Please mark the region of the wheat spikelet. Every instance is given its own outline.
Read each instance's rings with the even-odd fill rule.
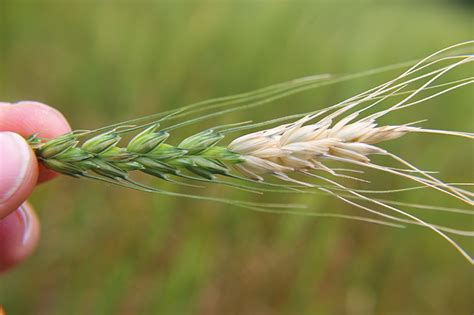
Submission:
[[[228,163],[240,163],[240,156],[222,147],[214,146],[218,141],[222,139],[223,135],[213,128],[185,139],[177,147],[164,143],[170,134],[160,131],[156,131],[158,124],[154,124],[138,134],[124,148],[117,145],[121,139],[120,133],[128,130],[115,129],[102,133],[79,144],[80,133],[71,133],[43,143],[41,139],[34,137],[29,139],[33,145],[38,158],[47,167],[63,174],[75,177],[88,177],[92,171],[97,175],[113,180],[129,181],[129,172],[138,170],[165,180],[171,180],[170,175],[192,178],[181,173],[181,170],[185,169],[205,179],[213,180],[215,174],[228,175],[228,169],[224,161]]]
[[[143,191],[222,202],[257,211],[274,213],[276,208],[292,208],[277,212],[312,216],[331,217],[358,220],[398,227],[410,224],[427,227],[442,236],[472,264],[474,260],[445,233],[473,237],[474,232],[461,230],[426,222],[400,208],[405,207],[444,211],[472,216],[471,210],[412,204],[374,198],[366,195],[425,188],[434,189],[472,206],[474,194],[460,185],[441,182],[430,172],[421,170],[399,156],[383,149],[380,143],[400,138],[410,133],[426,133],[450,135],[473,139],[473,133],[426,129],[411,123],[378,126],[378,119],[392,112],[411,107],[448,92],[473,83],[473,77],[436,85],[432,84],[448,72],[474,60],[473,56],[463,54],[442,56],[447,50],[474,43],[466,42],[444,49],[423,59],[394,79],[327,108],[309,113],[304,113],[259,123],[248,122],[215,127],[189,137],[174,146],[166,142],[174,129],[232,112],[266,104],[273,100],[316,87],[351,79],[358,75],[337,77],[326,75],[295,80],[247,93],[198,103],[183,108],[94,130],[75,131],[54,139],[43,139],[34,134],[28,139],[40,161],[47,167],[60,173],[74,177],[96,179]],[[291,193],[322,193],[331,195],[347,203],[384,219],[379,221],[373,218],[330,213],[292,211],[297,205],[264,204],[176,193],[144,185],[130,178],[129,173],[138,171],[175,183],[189,185],[188,180],[222,184],[259,193],[268,192]],[[361,174],[355,167],[374,169],[414,181],[421,186],[388,191],[362,190],[347,187],[336,181],[339,177],[363,182],[367,180],[345,174],[349,172]],[[226,146],[217,144],[227,135],[267,126],[274,127],[242,135]],[[404,167],[377,164],[371,161],[371,155],[384,156]],[[205,111],[211,112],[160,129],[161,125],[180,118]],[[397,97],[402,99],[386,108],[370,113],[387,101]],[[141,131],[126,144],[121,144],[121,135]],[[290,184],[271,183],[267,179],[267,175],[275,177]],[[328,166],[326,162],[345,163],[345,169]],[[294,177],[299,174],[312,179],[311,181]],[[434,93],[416,99],[426,91]],[[273,126],[292,119],[296,121]],[[377,73],[385,69],[371,71]]]

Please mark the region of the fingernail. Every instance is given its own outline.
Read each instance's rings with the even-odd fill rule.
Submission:
[[[23,225],[23,235],[21,239],[21,244],[23,245],[27,244],[27,243],[31,237],[31,222],[30,217],[24,203],[17,210],[17,214],[19,222]]]
[[[11,213],[6,217],[0,220],[0,227],[2,231],[8,227],[8,229],[16,233],[9,233],[9,239],[16,239],[16,245],[21,246],[25,245],[31,237],[31,221],[25,204],[22,204],[17,210]]]
[[[11,132],[0,132],[0,204],[2,204],[9,200],[16,192],[19,189],[27,174],[30,156],[28,150],[30,149],[24,139],[18,134]]]
[[[34,215],[24,204],[15,211],[11,213],[6,217],[0,220],[0,271],[7,269],[22,260],[31,253],[31,251],[37,241],[38,234],[38,227],[35,223]]]

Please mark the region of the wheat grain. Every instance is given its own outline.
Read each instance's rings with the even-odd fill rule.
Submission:
[[[380,147],[380,143],[402,137],[410,133],[426,133],[451,135],[474,139],[473,133],[426,129],[411,123],[378,126],[378,119],[390,113],[416,105],[448,92],[473,83],[473,77],[436,85],[432,84],[448,72],[474,60],[470,55],[440,55],[450,49],[474,43],[466,42],[440,51],[423,59],[394,79],[327,108],[309,113],[304,113],[259,123],[242,123],[211,128],[183,140],[176,146],[166,142],[174,129],[239,110],[260,106],[276,99],[309,89],[350,79],[355,76],[336,77],[327,75],[304,78],[243,94],[197,103],[183,108],[94,130],[77,131],[52,139],[43,139],[36,134],[28,138],[38,158],[46,167],[69,176],[95,179],[140,190],[190,198],[219,201],[257,211],[274,212],[274,208],[293,208],[297,206],[256,203],[169,192],[142,184],[130,178],[129,173],[139,171],[171,182],[190,185],[178,179],[215,183],[258,192],[313,193],[306,188],[316,188],[319,192],[332,195],[349,204],[391,221],[376,220],[372,218],[330,213],[298,212],[287,210],[277,212],[326,217],[335,217],[358,220],[398,227],[402,224],[413,224],[429,228],[445,238],[472,264],[473,260],[462,248],[443,232],[474,237],[474,232],[461,230],[429,223],[395,206],[436,210],[472,215],[471,210],[402,203],[368,197],[364,194],[395,192],[423,187],[431,188],[458,199],[472,206],[474,194],[460,185],[444,183],[435,177],[433,172],[423,171],[398,156]],[[323,175],[360,181],[365,179],[347,175],[342,172],[364,173],[351,167],[357,167],[374,169],[415,181],[423,186],[388,191],[360,190],[347,187]],[[227,146],[217,145],[226,135],[284,122],[295,118],[297,121],[246,134],[235,139]],[[375,164],[369,159],[373,155],[381,155],[402,164],[404,168]],[[160,124],[203,111],[209,113],[160,129]],[[369,111],[400,95],[402,99],[390,106],[370,114]],[[142,129],[139,133],[125,145],[121,145],[122,135]],[[267,182],[265,174],[293,184],[282,184]],[[297,178],[293,175],[300,174],[325,183],[321,184]],[[219,176],[246,181],[245,185],[218,179]],[[345,168],[335,168],[327,165],[327,161],[347,164]],[[415,99],[419,94],[435,91],[427,96]],[[384,210],[393,212],[407,218],[385,213]]]

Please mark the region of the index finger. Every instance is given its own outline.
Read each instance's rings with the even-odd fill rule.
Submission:
[[[47,105],[38,102],[28,101],[23,101],[13,104],[0,102],[0,131],[11,131],[19,134],[24,137],[37,133],[44,138],[53,138],[71,131],[71,129],[67,121],[61,113],[55,109]],[[48,180],[56,176],[56,173],[47,169],[40,165],[40,170],[38,183]]]

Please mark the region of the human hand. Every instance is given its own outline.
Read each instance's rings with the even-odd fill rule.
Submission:
[[[34,153],[23,138],[38,132],[40,137],[49,138],[55,137],[70,131],[70,126],[62,115],[56,110],[44,104],[28,101],[13,104],[0,102],[0,272],[4,271],[26,258],[35,248],[39,238],[39,222],[32,207],[25,201],[37,184],[51,179],[56,175],[38,164]]]

